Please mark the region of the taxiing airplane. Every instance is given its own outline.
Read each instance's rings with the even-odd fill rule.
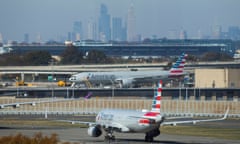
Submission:
[[[156,82],[160,79],[165,79],[171,77],[181,76],[187,74],[182,70],[184,70],[184,66],[186,61],[187,54],[183,53],[169,71],[121,71],[114,72],[116,71],[106,72],[84,72],[73,75],[69,78],[69,81],[73,82],[73,87],[78,85],[80,83],[84,83],[89,82],[92,84],[96,83],[105,85],[110,84],[108,85],[118,84],[120,88],[121,87],[130,87],[134,84],[132,83],[137,83],[137,81],[147,81]]]
[[[112,132],[131,133],[145,133],[145,141],[150,142],[152,142],[156,136],[160,135],[160,126],[165,125],[175,125],[185,123],[190,123],[195,124],[198,122],[203,122],[218,121],[226,119],[229,109],[226,112],[223,118],[213,119],[192,120],[174,121],[168,122],[164,120],[171,119],[173,118],[165,118],[161,113],[161,105],[162,85],[162,81],[160,81],[158,85],[159,85],[157,89],[156,95],[154,96],[152,104],[152,109],[149,111],[144,110],[144,111],[131,110],[117,109],[107,109],[100,111],[96,117],[96,121],[94,122],[71,121],[67,121],[63,120],[66,122],[77,123],[88,124],[89,126],[88,131],[88,135],[94,137],[99,137],[102,133],[104,130],[106,134],[105,139],[106,140],[112,140],[116,139]]]

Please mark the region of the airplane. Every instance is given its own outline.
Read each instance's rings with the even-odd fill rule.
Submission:
[[[184,71],[184,67],[186,60],[187,54],[183,53],[182,54],[179,58],[178,58],[176,62],[171,68],[169,71],[121,71],[101,72],[84,72],[72,75],[69,79],[69,81],[73,82],[72,87],[83,86],[78,83],[85,83],[85,82],[105,84],[105,85],[109,84],[113,86],[113,84],[118,84],[120,88],[125,87],[131,87],[134,82],[135,84],[138,80],[152,82],[156,82],[160,79],[165,79],[174,77],[178,77],[186,74]]]
[[[0,55],[7,53],[10,53],[13,49],[8,46],[9,45],[3,45],[5,46],[1,46],[0,49]]]
[[[174,126],[178,124],[190,123],[195,124],[199,122],[207,122],[225,120],[227,117],[229,111],[229,107],[226,112],[222,118],[210,119],[193,120],[173,121],[164,121],[170,119],[175,119],[170,117],[168,118],[164,116],[161,112],[162,81],[160,81],[156,92],[153,98],[152,105],[152,109],[149,111],[145,110],[139,111],[140,110],[110,109],[105,109],[101,111],[97,114],[95,122],[72,121],[68,120],[60,120],[66,122],[71,122],[72,124],[79,123],[83,124],[87,124],[89,127],[87,131],[88,135],[92,137],[98,137],[102,135],[104,130],[106,134],[104,139],[108,141],[115,140],[115,135],[114,137],[113,132],[128,133],[145,133],[145,142],[153,142],[155,137],[160,136],[160,127],[164,125],[172,125]]]

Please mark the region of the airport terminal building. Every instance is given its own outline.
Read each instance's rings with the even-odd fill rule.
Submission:
[[[240,74],[240,69],[226,68],[197,68],[199,69],[195,69],[195,87],[200,88],[240,88],[240,77],[239,72]]]
[[[234,44],[232,40],[208,40],[210,39],[204,40],[193,39],[185,40],[176,40],[160,39],[154,41],[132,42],[131,43],[125,42],[114,42],[108,43],[92,41],[81,41],[73,42],[72,45],[76,47],[81,51],[86,54],[92,50],[96,50],[103,51],[107,56],[118,57],[123,57],[127,58],[130,57],[134,58],[143,57],[147,58],[152,57],[152,58],[156,57],[169,56],[177,56],[184,52],[192,55],[199,56],[205,53],[210,52],[216,52],[225,53],[233,56],[235,52],[235,48]],[[61,55],[63,52],[69,45],[63,45],[65,44],[59,45],[44,45],[40,44],[36,45],[20,45],[16,44],[11,46],[13,52],[21,54],[30,51],[38,50],[42,50],[49,51],[51,55]]]

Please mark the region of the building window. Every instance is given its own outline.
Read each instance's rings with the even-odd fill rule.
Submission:
[[[209,101],[212,100],[212,96],[211,92],[206,92],[205,100]]]
[[[227,101],[233,101],[233,92],[229,92],[228,94],[227,92]]]
[[[223,93],[219,92],[217,92],[216,95],[216,100],[219,101],[223,100]]]
[[[201,94],[201,89],[199,88],[200,89],[195,89],[195,100],[200,100]]]

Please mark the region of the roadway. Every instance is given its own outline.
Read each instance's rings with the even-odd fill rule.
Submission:
[[[52,71],[56,74],[71,74],[79,72],[92,71],[124,71],[133,69],[144,70],[161,70],[164,68],[163,67],[167,66],[167,62],[163,62],[161,63],[146,63],[126,64],[118,64],[88,65],[58,65],[38,66],[0,66],[0,73],[3,74],[21,73],[30,74],[28,73],[33,74],[37,73],[41,74],[52,73]],[[190,62],[186,64],[185,69],[191,71],[192,69],[201,67],[208,68],[220,68],[224,67],[224,68],[228,67],[233,68],[239,68],[240,61],[233,61],[231,62],[200,62],[190,63]]]

